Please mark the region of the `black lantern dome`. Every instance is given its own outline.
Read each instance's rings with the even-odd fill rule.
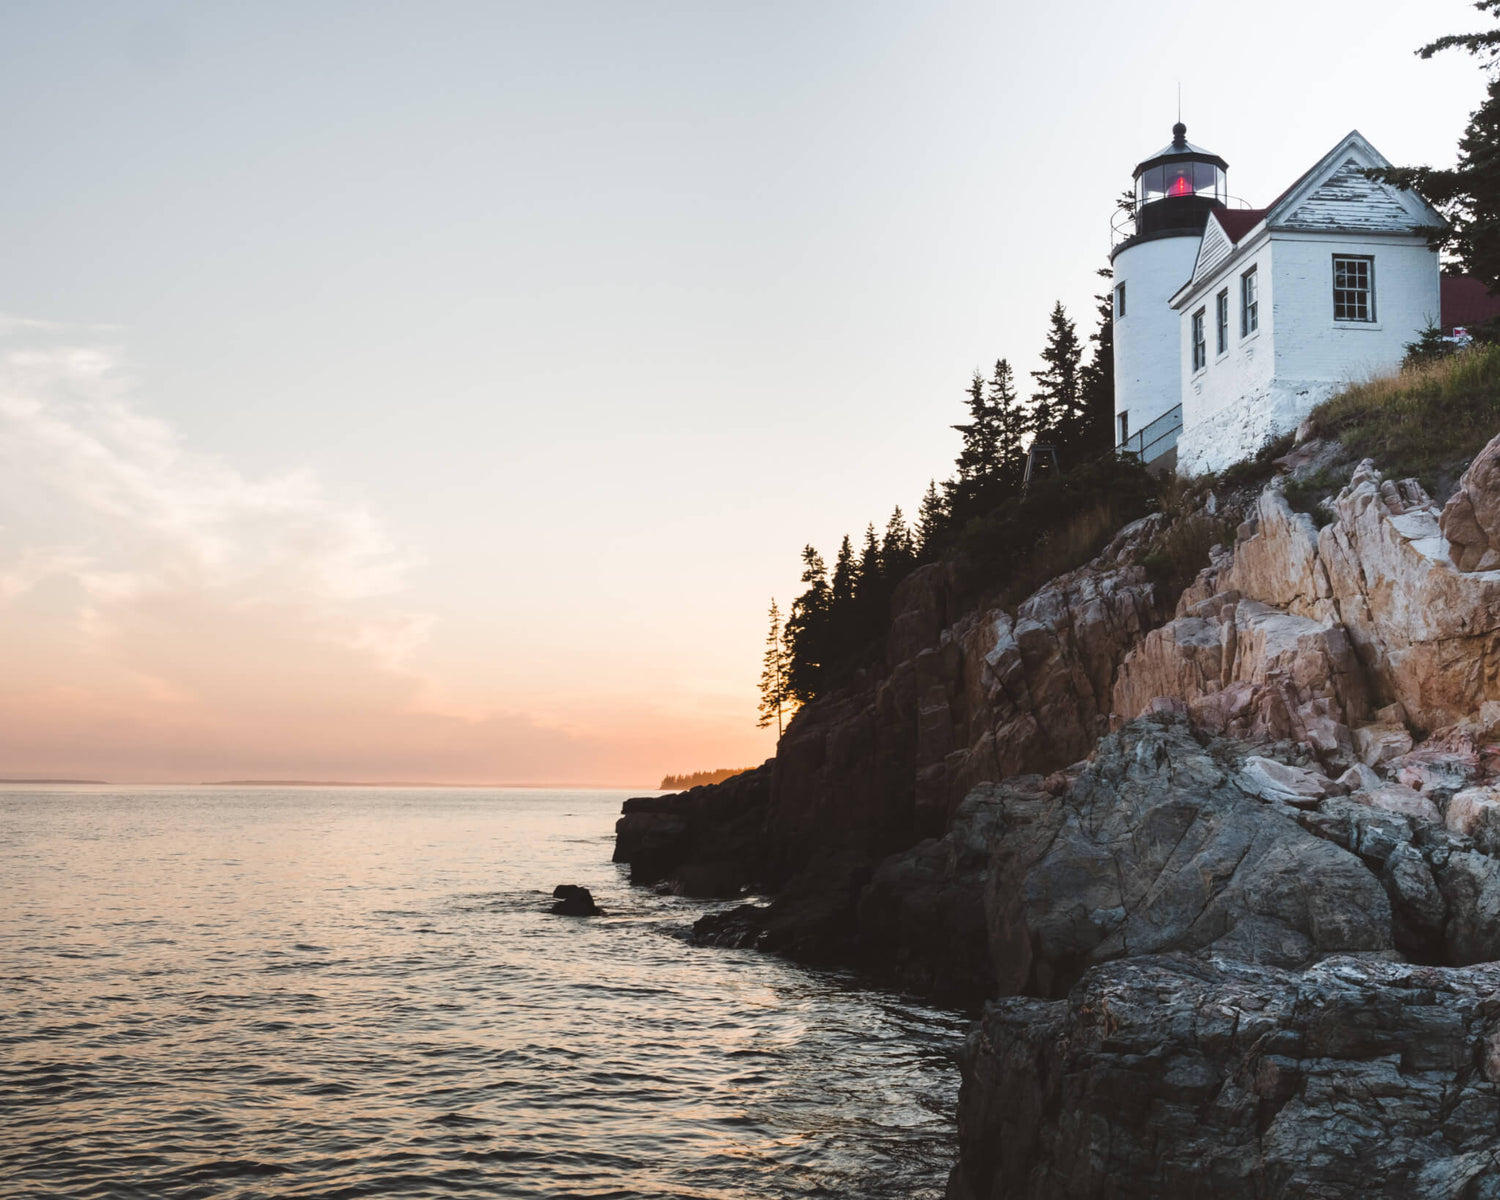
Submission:
[[[1174,125],[1172,142],[1134,168],[1135,239],[1203,232],[1210,212],[1227,204],[1227,163],[1219,156],[1186,141],[1186,126],[1180,121]]]

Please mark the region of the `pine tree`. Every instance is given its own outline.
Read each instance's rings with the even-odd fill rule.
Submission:
[[[889,584],[893,585],[906,575],[916,563],[916,553],[910,528],[900,507],[896,505],[887,524],[880,549],[880,561],[882,574]]]
[[[922,560],[929,561],[937,557],[941,541],[948,527],[949,517],[947,506],[937,487],[935,480],[931,480],[920,504],[916,533],[919,555]]]
[[[855,568],[850,538],[846,533],[842,540],[836,560],[831,583],[831,607],[833,612],[847,611],[848,605],[853,601],[855,586]]]
[[[855,591],[857,596],[869,597],[878,587],[882,577],[879,545],[873,524],[869,522],[856,571]]]
[[[996,361],[988,386],[988,409],[994,432],[997,466],[993,491],[995,500],[1018,492],[1024,471],[1026,453],[1024,445],[1028,421],[1015,390],[1013,372],[1008,360],[1002,358]]]
[[[956,462],[958,477],[946,484],[949,516],[959,521],[984,512],[1019,489],[1025,456],[1022,444],[1029,430],[1028,417],[1022,410],[1015,392],[1013,374],[1007,359],[998,359],[988,381],[976,370],[966,395],[971,421],[953,427],[963,435],[963,445]]]
[[[1430,321],[1428,325],[1422,330],[1417,339],[1404,345],[1405,353],[1401,364],[1403,369],[1428,363],[1450,356],[1455,351],[1455,346],[1445,338],[1440,327]]]
[[[1052,442],[1060,447],[1072,448],[1082,427],[1082,408],[1079,384],[1079,374],[1082,351],[1073,322],[1068,319],[1060,300],[1051,312],[1048,339],[1041,356],[1046,366],[1031,373],[1038,386],[1032,395],[1031,431],[1037,440]]]
[[[1449,223],[1448,228],[1429,231],[1432,244],[1449,250],[1467,273],[1483,281],[1492,293],[1500,292],[1500,71],[1500,28],[1477,33],[1445,36],[1421,47],[1416,53],[1424,60],[1445,49],[1460,48],[1482,59],[1491,73],[1484,103],[1473,113],[1459,143],[1458,165],[1448,171],[1427,167],[1374,168],[1366,174],[1401,188],[1415,188],[1440,211]],[[1480,0],[1473,7],[1500,20],[1500,0]]]
[[[962,434],[962,446],[956,462],[960,485],[968,485],[965,489],[966,494],[976,494],[984,480],[993,478],[999,469],[1000,455],[997,431],[992,410],[987,397],[985,380],[979,371],[975,371],[967,392],[967,403],[970,419],[968,423],[951,427]]]
[[[816,698],[824,684],[824,666],[829,657],[830,609],[830,592],[824,560],[812,545],[806,545],[802,553],[804,569],[800,580],[808,587],[794,602],[786,623],[787,636],[791,649],[787,664],[788,694],[795,702],[804,703]]]
[[[1088,337],[1094,348],[1090,360],[1080,371],[1080,387],[1083,416],[1083,425],[1079,438],[1078,457],[1086,459],[1096,458],[1110,452],[1115,445],[1114,412],[1113,319],[1114,299],[1112,289],[1108,287],[1102,295],[1096,295],[1098,328]],[[1112,280],[1113,274],[1110,268],[1102,268],[1096,273],[1107,280]]]
[[[759,684],[760,696],[758,727],[763,728],[775,720],[779,740],[783,731],[783,710],[789,699],[786,646],[781,616],[777,603],[773,597],[769,612],[770,625]]]

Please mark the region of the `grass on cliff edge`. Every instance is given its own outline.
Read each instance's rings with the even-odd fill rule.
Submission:
[[[1313,409],[1309,419],[1314,437],[1337,437],[1356,458],[1373,458],[1388,478],[1415,477],[1435,495],[1444,472],[1465,466],[1500,429],[1500,344],[1477,345],[1449,357],[1352,386]]]

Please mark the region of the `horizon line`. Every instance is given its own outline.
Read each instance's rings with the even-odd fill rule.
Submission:
[[[135,780],[131,781],[52,777],[0,778],[0,785],[57,785],[195,787],[336,787],[520,790],[599,789],[659,791],[665,790],[653,785],[570,782],[453,783],[449,782],[397,780],[358,781],[354,780],[261,779],[245,779],[190,781]]]

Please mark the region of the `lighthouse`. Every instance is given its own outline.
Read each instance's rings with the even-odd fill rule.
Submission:
[[[1134,171],[1133,219],[1123,231],[1129,234],[1112,249],[1116,443],[1151,462],[1174,450],[1181,423],[1181,320],[1168,301],[1190,279],[1209,215],[1227,205],[1227,163],[1221,158],[1186,141],[1186,126],[1180,121],[1172,127],[1172,142],[1137,165]]]

